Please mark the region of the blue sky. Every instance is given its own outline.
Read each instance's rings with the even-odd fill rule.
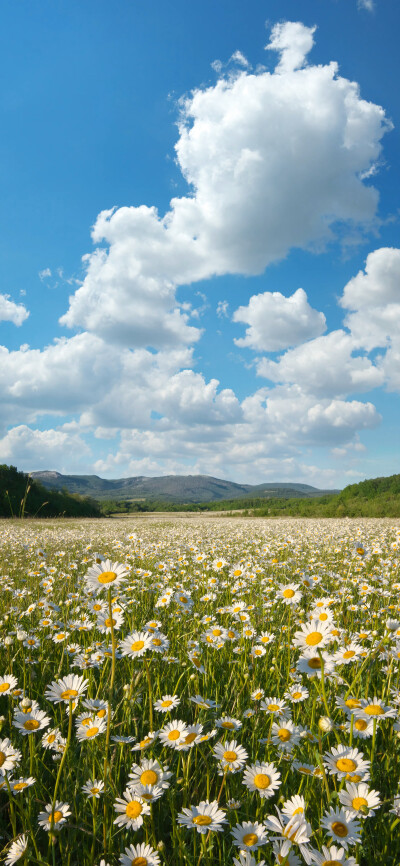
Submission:
[[[399,114],[398,5],[390,0],[249,0],[246,5],[219,0],[138,3],[131,0],[74,2],[3,0],[0,11],[0,173],[1,191],[0,280],[0,460],[24,470],[49,469],[108,477],[200,473],[242,481],[306,481],[317,486],[341,486],[363,478],[400,472],[398,438],[400,371]]]

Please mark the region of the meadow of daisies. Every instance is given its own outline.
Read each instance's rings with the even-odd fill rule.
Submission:
[[[261,520],[187,517],[167,520],[1,521],[0,702],[0,861],[73,866],[141,866],[231,864],[235,866],[317,864],[321,866],[397,866],[400,861],[400,602],[400,522],[384,520]]]

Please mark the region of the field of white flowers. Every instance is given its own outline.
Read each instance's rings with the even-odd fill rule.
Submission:
[[[400,602],[400,522],[385,520],[265,520],[191,517],[158,520],[128,519],[92,521],[1,521],[0,698],[0,858],[6,863],[82,866],[236,866],[317,864],[321,866],[397,866],[400,862]]]

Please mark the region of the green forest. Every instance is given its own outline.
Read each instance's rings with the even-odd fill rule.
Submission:
[[[0,468],[0,517],[42,517],[102,517],[98,504],[93,500],[87,499],[77,495],[64,492],[54,492],[47,489],[28,475],[20,471],[16,467],[3,464]]]

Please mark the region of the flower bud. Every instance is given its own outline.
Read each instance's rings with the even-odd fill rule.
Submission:
[[[326,716],[321,716],[318,721],[318,727],[322,732],[326,733],[332,731],[334,726],[330,718]]]

